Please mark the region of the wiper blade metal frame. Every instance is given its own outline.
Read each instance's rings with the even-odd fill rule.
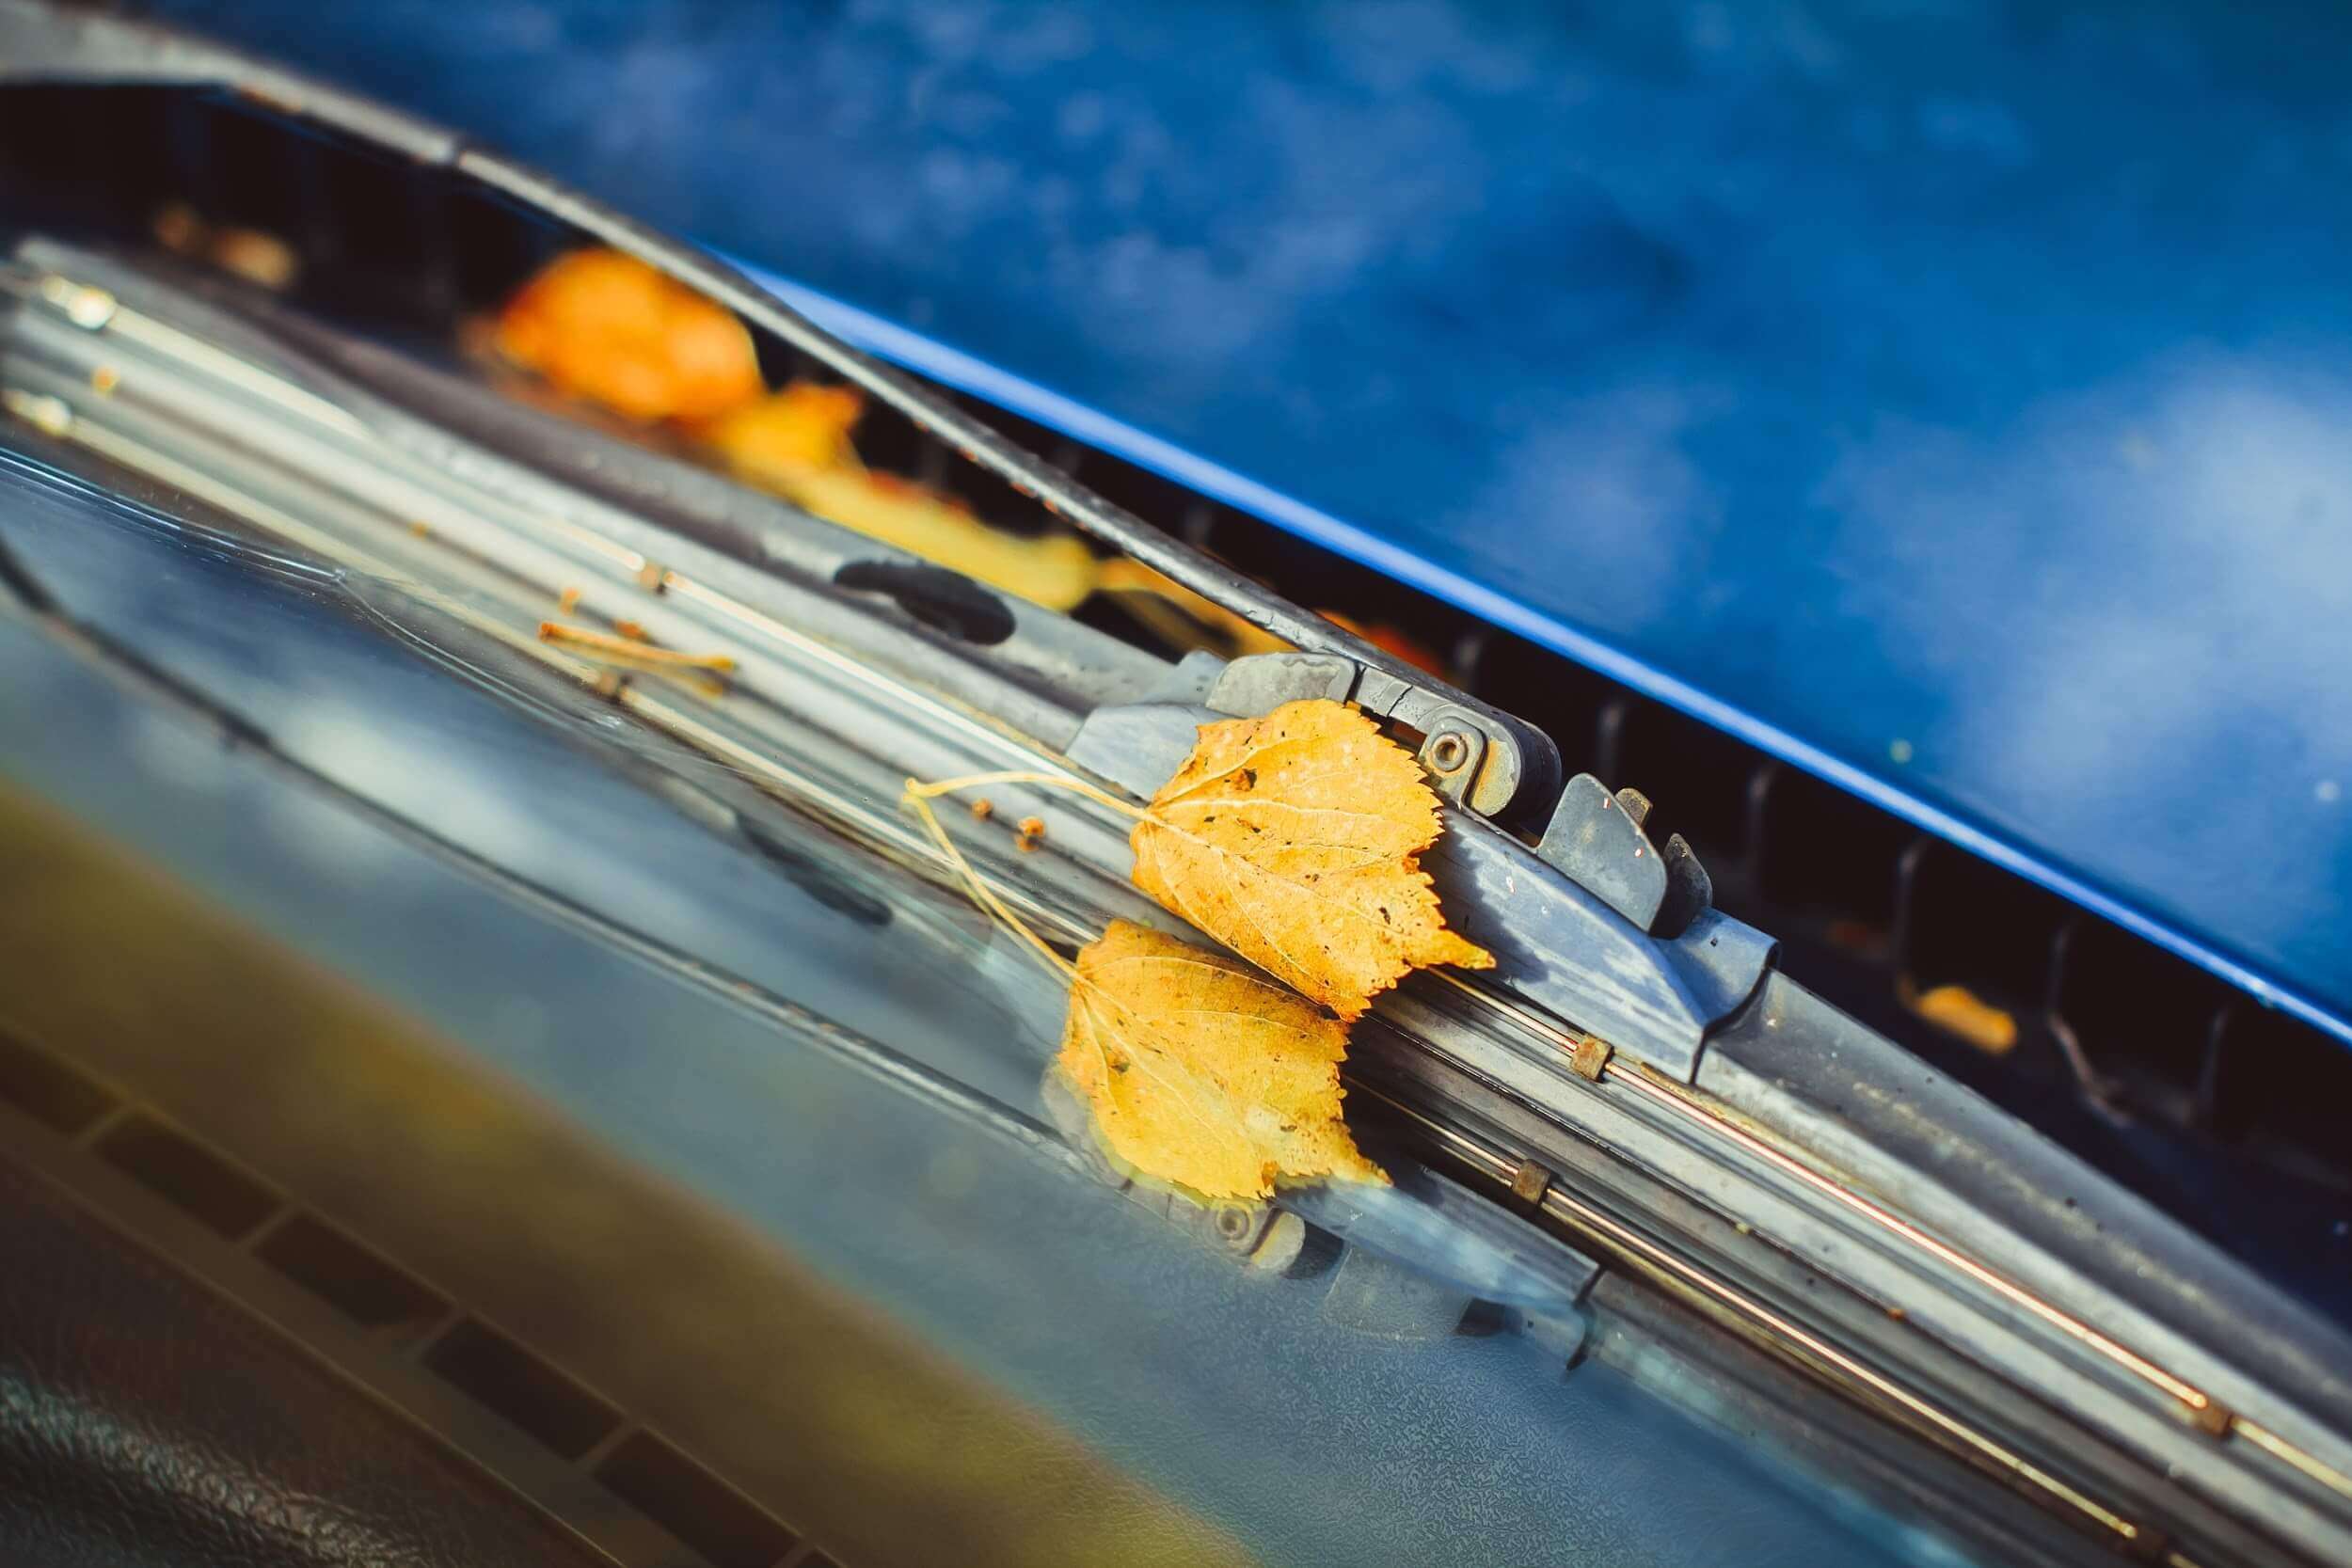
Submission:
[[[2344,1511],[2311,1497],[2335,1484],[2325,1426],[2295,1413],[2290,1385],[2235,1382],[2228,1403],[2208,1393],[2211,1347],[2172,1340],[2179,1354],[2209,1362],[2192,1380],[2084,1327],[2084,1317],[1990,1270],[1869,1196],[1815,1155],[1784,1152],[1722,1112],[1708,1087],[1711,1064],[1748,1031],[1819,1004],[1774,975],[1699,1063],[1698,1093],[1618,1060],[1575,1072],[1581,1032],[1479,983],[1429,978],[1403,989],[1359,1034],[1354,1079],[1389,1101],[1427,1138],[1612,1259],[1703,1296],[1716,1314],[1890,1416],[2122,1540],[2146,1541],[2150,1471],[2189,1471],[2212,1499],[2176,1504],[2202,1540],[2245,1543],[2229,1515],[2260,1516],[2306,1544],[2335,1538]],[[39,325],[56,302],[35,286],[15,325],[4,376],[17,402],[103,455],[190,487],[355,582],[396,585],[380,606],[387,628],[473,673],[497,663],[598,694],[671,741],[726,763],[713,781],[755,811],[784,802],[935,879],[946,874],[895,810],[895,784],[924,756],[967,770],[998,748],[1044,768],[1065,766],[1047,747],[885,665],[933,675],[944,650],[879,616],[853,617],[855,653],[801,636],[756,602],[788,585],[676,531],[617,514],[590,529],[553,502],[577,489],[543,474],[527,507],[499,477],[504,458],[447,436],[423,532],[402,521],[422,456],[385,406],[346,403],[331,375],[295,377],[333,416],[276,396],[268,440],[237,445],[201,397],[170,394],[171,355],[142,361],[111,398],[49,410],[87,379],[108,325],[146,319],[119,297],[100,326]],[[591,570],[640,591],[629,609],[696,612],[660,629],[675,644],[732,623],[745,684],[724,703],[702,705],[643,678],[622,682],[523,631],[564,573]],[[1122,827],[1056,799],[1052,852],[995,867],[1032,918],[1067,940],[1081,940],[1112,912],[1164,921],[1125,884]],[[348,472],[330,483],[317,470],[327,455],[389,472],[394,491],[373,501]],[[301,358],[246,342],[235,382],[286,373]],[[829,736],[827,780],[781,766],[811,734]],[[829,670],[860,694],[849,705],[805,700],[812,673]],[[1802,1048],[1834,1058],[1849,1023],[1814,1022]],[[1809,1299],[1788,1289],[1792,1269],[1833,1288]],[[286,441],[288,419],[341,437]],[[1000,653],[978,647],[953,656],[984,673]],[[1856,1226],[1898,1245],[1884,1252],[1855,1244]],[[954,759],[939,755],[943,732],[964,736]],[[1988,1123],[1992,1148],[2019,1131]],[[2176,1267],[2196,1266],[2192,1245],[2169,1255]],[[1587,1185],[1572,1193],[1556,1179],[1573,1169]],[[605,444],[583,433],[572,456]],[[988,684],[954,682],[965,700]]]
[[[603,244],[639,257],[695,288],[932,432],[959,454],[1086,532],[1225,607],[1293,647],[1342,658],[1360,672],[1365,702],[1426,733],[1429,747],[1450,733],[1473,749],[1464,765],[1438,770],[1440,787],[1484,816],[1533,823],[1548,816],[1563,781],[1557,749],[1540,729],[1473,698],[1162,532],[1009,442],[981,420],[825,331],[708,253],[677,244],[540,173],[375,104],[163,30],[94,16],[69,16],[56,8],[0,4],[0,78],[47,82],[208,81],[259,94],[284,112],[383,145],[549,215]]]

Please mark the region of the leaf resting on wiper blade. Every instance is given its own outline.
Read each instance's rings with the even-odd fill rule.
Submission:
[[[1415,757],[1353,707],[1327,698],[1286,703],[1263,718],[1204,724],[1188,760],[1153,798],[1133,833],[1136,883],[1168,908],[1306,995],[1351,1021],[1412,969],[1440,964],[1490,969],[1494,957],[1446,927],[1431,880],[1417,861],[1443,832],[1438,802]]]
[[[1491,969],[1494,956],[1448,928],[1431,879],[1418,861],[1443,832],[1443,816],[1417,759],[1351,705],[1321,698],[1287,702],[1263,718],[1204,723],[1184,764],[1145,807],[1063,775],[1015,770],[907,784],[916,801],[991,784],[1025,784],[1071,790],[1133,817],[1134,881],[1168,910],[1345,1020],[1360,1017],[1375,997],[1415,969],[1441,965]]]
[[[1015,913],[949,837],[930,800],[975,781],[909,782],[906,794],[940,851],[961,874],[977,903],[1069,983],[1062,1051],[1047,1073],[1049,1085],[1057,1078],[1088,1106],[1096,1138],[1110,1162],[1123,1172],[1204,1200],[1270,1197],[1277,1179],[1331,1178],[1385,1184],[1387,1175],[1361,1155],[1342,1117],[1339,1065],[1344,1060],[1348,1029],[1283,986],[1237,961],[1128,921],[1113,919],[1103,936],[1081,949],[1073,964]]]
[[[1185,763],[1148,806],[1139,807],[1064,775],[1007,772],[907,784],[908,797],[978,902],[1071,981],[1071,1001],[1057,1069],[1085,1098],[1109,1152],[1133,1170],[1210,1198],[1269,1196],[1277,1177],[1386,1180],[1358,1150],[1340,1117],[1338,1065],[1344,1057],[1348,1025],[1409,969],[1440,963],[1489,968],[1493,957],[1448,929],[1419,856],[1442,832],[1442,816],[1415,758],[1348,705],[1319,698],[1284,705],[1263,719],[1206,723]],[[1071,965],[1013,913],[950,840],[929,800],[958,790],[1009,782],[1068,788],[1135,817],[1136,883],[1267,974],[1129,922],[1117,921]],[[1044,830],[1023,824],[1025,847]]]

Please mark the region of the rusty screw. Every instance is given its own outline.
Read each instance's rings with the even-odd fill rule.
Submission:
[[[1464,766],[1470,755],[1470,742],[1466,736],[1455,731],[1445,731],[1433,737],[1427,747],[1427,758],[1433,768],[1440,773],[1452,773]]]

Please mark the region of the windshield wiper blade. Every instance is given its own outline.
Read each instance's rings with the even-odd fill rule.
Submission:
[[[1857,1400],[2119,1541],[2146,1544],[2161,1516],[2181,1538],[2243,1544],[2250,1528],[2314,1552],[2352,1545],[2342,1339],[2181,1231],[1773,973],[1770,939],[1602,860],[1555,863],[1471,812],[1454,812],[1439,875],[1504,962],[1490,980],[1427,976],[1384,1000],[1353,1053],[1352,1075],[1422,1148],[1613,1265],[1678,1291]],[[459,378],[250,302],[233,310],[104,259],[35,244],[20,252],[0,382],[18,417],[100,460],[176,488],[333,585],[395,641],[492,690],[543,689],[542,715],[589,739],[614,766],[724,803],[720,823],[811,822],[946,887],[951,875],[897,805],[904,778],[1027,768],[1149,795],[1199,719],[1355,678],[1317,661],[1166,661],[1025,606],[1000,639],[960,638],[839,578],[844,565],[899,559],[882,547],[692,468],[495,402]],[[1009,811],[1050,810],[1057,825],[1043,853],[974,852],[1025,915],[1059,941],[1084,941],[1113,916],[1166,922],[1128,883],[1124,821],[1085,801],[1009,789]],[[566,599],[595,621],[640,621],[661,645],[726,659],[735,673],[719,694],[541,639],[537,623]],[[1664,862],[1626,797],[1569,790],[1563,808],[1620,814],[1613,855]],[[1941,1147],[1919,1147],[1919,1106],[1932,1109]],[[639,476],[636,505],[612,500],[615,474]],[[2051,1216],[2061,1196],[2077,1198],[2078,1223]],[[2036,1170],[2040,1193],[2001,1177]]]

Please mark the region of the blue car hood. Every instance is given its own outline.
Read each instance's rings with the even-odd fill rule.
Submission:
[[[795,280],[802,301],[876,346],[1005,397],[1447,594],[2024,871],[2342,1035],[2352,1006],[2352,98],[2342,83],[2352,19],[2251,15],[2217,4],[2102,8],[1661,6],[1600,20],[1541,5],[1339,7],[874,4],[787,16],[774,8],[392,0],[361,8],[244,0],[156,8],[481,135],[663,225]]]

